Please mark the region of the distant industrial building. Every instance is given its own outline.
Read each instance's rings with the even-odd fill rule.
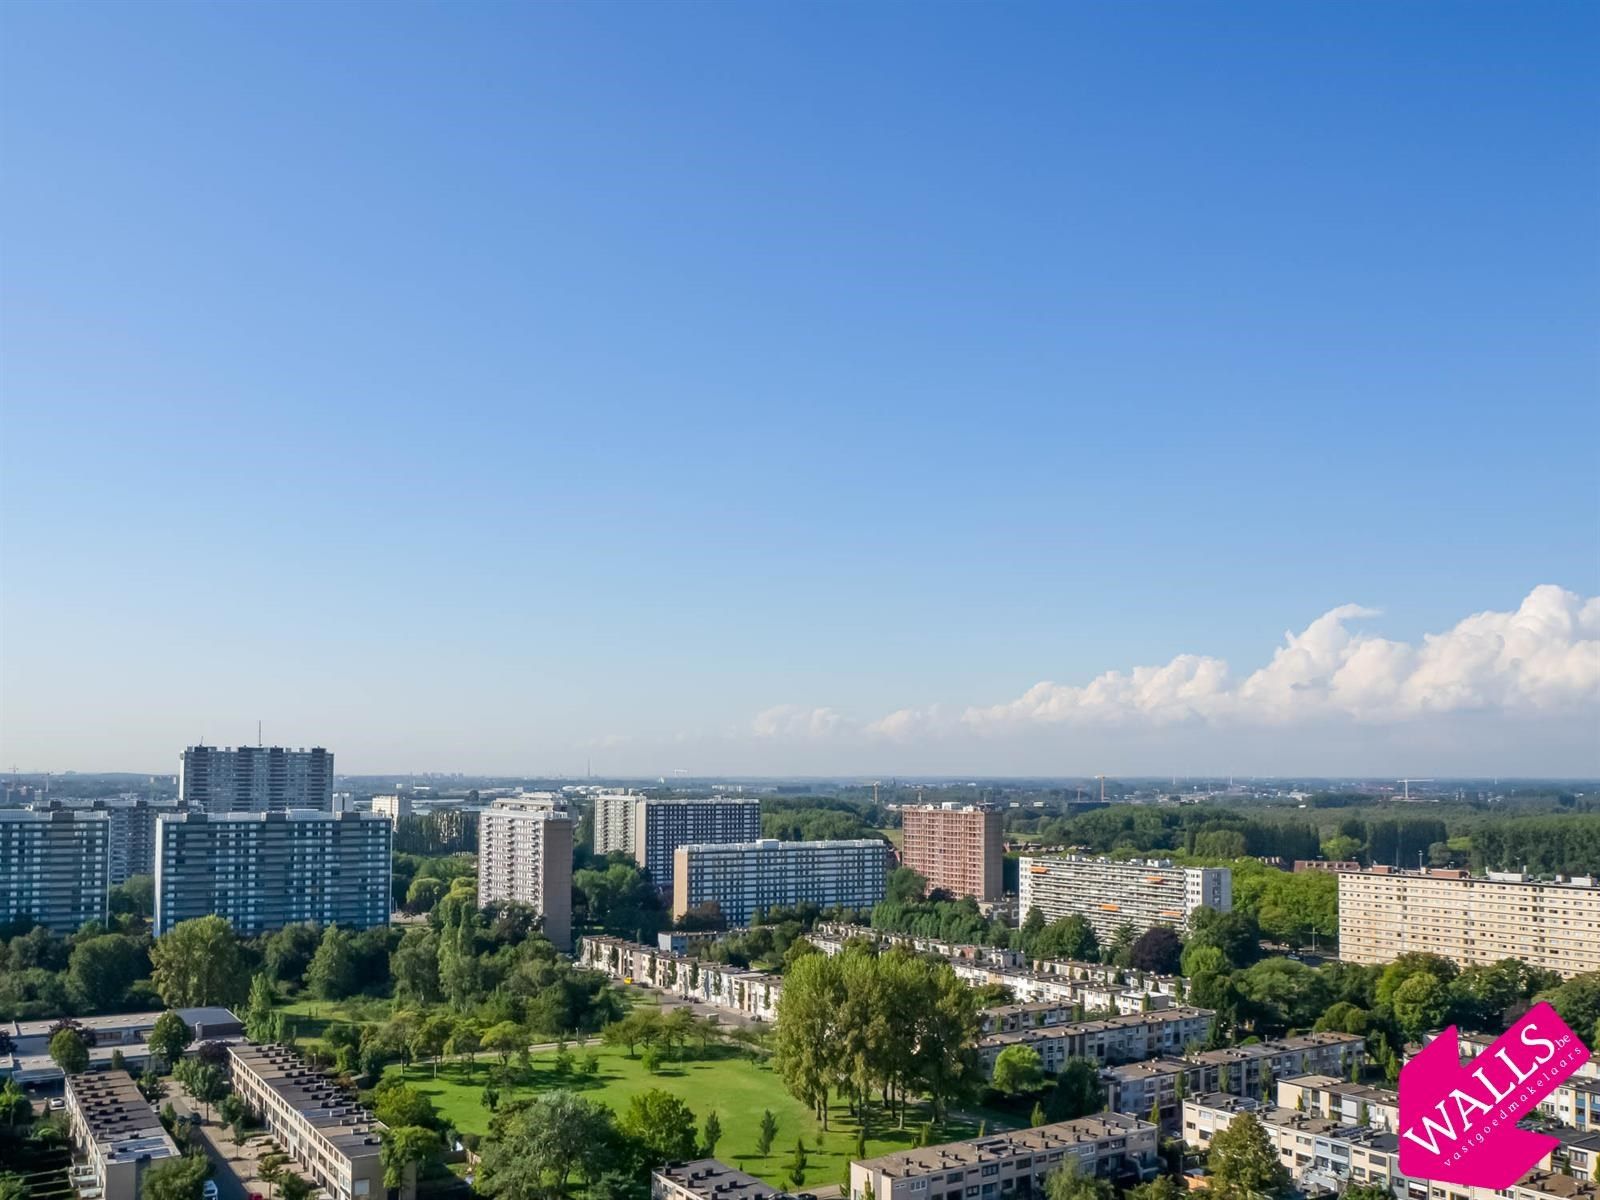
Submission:
[[[573,848],[573,821],[566,809],[508,799],[498,800],[480,814],[478,828],[478,896],[481,907],[507,900],[530,905],[540,914],[543,932],[556,947],[566,952],[571,946],[571,900]]]
[[[110,1070],[113,1056],[120,1053],[129,1071],[141,1071],[149,1060],[148,1037],[161,1011],[77,1017],[73,1020],[91,1035],[94,1043],[88,1048],[90,1073]],[[0,1077],[8,1077],[27,1088],[49,1088],[61,1081],[64,1073],[48,1054],[49,1040],[59,1018],[53,1017],[0,1023],[0,1029],[11,1035],[10,1049],[0,1053]],[[180,1008],[177,1013],[191,1029],[197,1042],[234,1036],[242,1033],[242,1024],[230,1010],[215,1006]]]
[[[1600,887],[1594,877],[1574,877],[1543,881],[1522,873],[1496,872],[1476,877],[1463,870],[1410,871],[1375,866],[1365,871],[1339,872],[1339,953],[1345,961],[1367,964],[1386,963],[1405,953],[1426,952],[1446,957],[1463,966],[1488,965],[1508,957],[1567,976],[1600,970]]]
[[[99,1073],[72,1075],[65,1080],[65,1103],[71,1141],[81,1157],[86,1178],[80,1181],[80,1193],[88,1187],[99,1188],[99,1200],[139,1200],[143,1173],[151,1166],[180,1154],[152,1106],[139,1091],[131,1075],[123,1069]]]
[[[682,845],[676,848],[672,909],[675,919],[692,910],[715,903],[729,924],[747,925],[760,911],[810,902],[822,907],[866,911],[884,897],[890,861],[890,846],[877,840],[787,842],[766,839],[732,844]]]
[[[191,806],[210,813],[257,812],[308,809],[333,812],[334,754],[322,748],[292,749],[281,747],[218,747],[199,745],[186,748],[181,755],[180,799]]]
[[[238,934],[252,936],[301,922],[359,930],[388,923],[390,913],[392,822],[372,813],[294,810],[251,813],[189,812],[159,817],[157,824],[154,932],[163,934],[180,921],[215,913],[227,919]]]
[[[27,917],[59,934],[75,933],[86,921],[106,921],[110,870],[110,817],[103,811],[54,807],[44,810],[0,810],[0,921],[10,922]]]
[[[900,811],[903,835],[902,864],[924,876],[932,889],[940,889],[956,897],[971,897],[980,901],[998,900],[1003,894],[1002,873],[1004,853],[1002,829],[1003,813],[997,808],[946,803],[902,807]]]
[[[1166,860],[1140,860],[1122,861],[1069,855],[1057,857],[1022,857],[1019,864],[1020,895],[1019,914],[1023,920],[1035,908],[1050,922],[1075,914],[1085,917],[1101,939],[1109,939],[1124,923],[1141,932],[1161,923],[1184,929],[1193,913],[1204,906],[1227,913],[1232,908],[1231,871],[1227,868],[1178,867]]]

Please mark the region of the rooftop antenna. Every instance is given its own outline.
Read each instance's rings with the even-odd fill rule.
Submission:
[[[262,732],[262,723],[260,719],[258,719],[258,748],[263,747]]]

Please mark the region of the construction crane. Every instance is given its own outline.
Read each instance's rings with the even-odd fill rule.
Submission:
[[[1412,782],[1433,782],[1434,780],[1430,778],[1411,778],[1396,780],[1402,784],[1404,789],[1402,797],[1404,801],[1409,801],[1409,784]]]

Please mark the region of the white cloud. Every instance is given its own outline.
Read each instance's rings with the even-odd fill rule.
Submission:
[[[1388,640],[1358,627],[1381,614],[1353,603],[1333,608],[1297,633],[1289,632],[1266,665],[1237,681],[1224,660],[1199,654],[1181,654],[1165,664],[1110,671],[1080,685],[1041,681],[1010,701],[955,710],[939,706],[901,709],[863,724],[832,709],[781,705],[757,715],[753,727],[758,736],[813,740],[845,738],[904,743],[960,735],[998,736],[1031,730],[1080,726],[1099,729],[1158,730],[1182,726],[1267,729],[1341,721],[1354,724],[1403,723],[1452,714],[1563,715],[1600,708],[1600,597],[1588,600],[1551,584],[1534,588],[1514,612],[1480,612],[1415,644]]]

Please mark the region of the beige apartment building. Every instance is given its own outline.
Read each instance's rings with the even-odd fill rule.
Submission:
[[[101,1200],[138,1200],[143,1174],[153,1163],[179,1156],[178,1150],[150,1104],[139,1091],[131,1075],[124,1070],[71,1075],[65,1079],[65,1101],[71,1141],[83,1160],[74,1181],[80,1191],[90,1186],[100,1188]]]
[[[1520,873],[1493,872],[1479,877],[1460,870],[1408,871],[1376,866],[1361,872],[1339,872],[1339,937],[1341,958],[1356,963],[1386,963],[1407,952],[1430,952],[1467,966],[1486,965],[1510,957],[1568,976],[1600,969],[1600,887],[1592,876],[1541,881]]]
[[[997,808],[946,803],[902,807],[900,811],[903,831],[902,864],[927,878],[930,889],[941,889],[958,898],[968,896],[984,902],[1000,899],[1003,893],[1002,872],[1004,851],[1002,833],[1003,814]]]
[[[573,822],[568,811],[535,801],[504,798],[480,813],[478,844],[478,897],[480,906],[488,906],[500,900],[529,904],[540,914],[543,933],[562,952],[571,949],[571,900],[573,853]]]
[[[1086,1058],[1101,1064],[1136,1061],[1163,1055],[1177,1055],[1192,1043],[1203,1043],[1209,1038],[1215,1017],[1214,1011],[1183,1006],[1143,1013],[991,1034],[980,1039],[977,1052],[985,1070],[992,1070],[995,1059],[1008,1045],[1030,1045],[1040,1056],[1044,1071],[1058,1073],[1070,1058]]]
[[[1019,915],[1024,921],[1035,908],[1050,922],[1075,914],[1084,916],[1102,940],[1109,939],[1123,924],[1130,924],[1140,933],[1160,923],[1183,929],[1194,912],[1204,906],[1224,912],[1232,910],[1231,869],[1179,867],[1166,860],[1138,860],[1124,861],[1068,855],[1056,857],[1020,858],[1019,891]]]
[[[1044,1194],[1044,1178],[1074,1160],[1081,1175],[1129,1182],[1150,1179],[1160,1170],[1157,1127],[1129,1116],[1104,1112],[1078,1119],[998,1134],[982,1139],[918,1148],[851,1163],[849,1200],[865,1200],[869,1192],[873,1200],[1026,1200]]]
[[[249,1108],[259,1114],[275,1140],[333,1200],[386,1197],[380,1140],[385,1126],[328,1077],[309,1067],[293,1050],[281,1045],[229,1044],[230,1072],[235,1092]],[[402,1200],[415,1194],[414,1178],[399,1190]]]

